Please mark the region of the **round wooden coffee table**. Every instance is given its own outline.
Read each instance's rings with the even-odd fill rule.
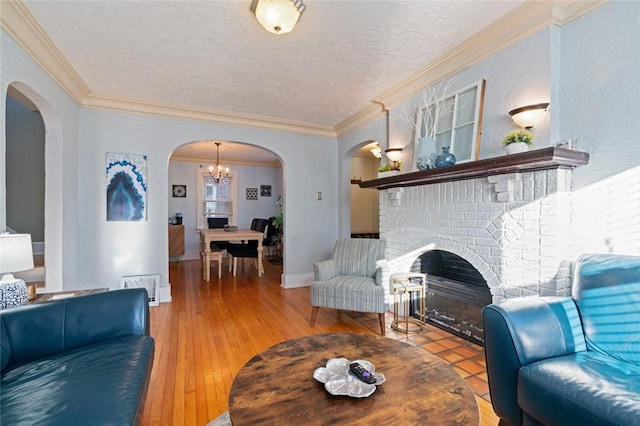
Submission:
[[[328,424],[420,424],[447,425],[479,425],[479,411],[473,392],[461,377],[444,361],[420,348],[380,336],[346,333],[313,335],[282,342],[271,347],[254,357],[245,364],[234,379],[229,396],[229,415],[234,426],[265,424],[287,425],[292,424],[302,426]],[[360,398],[330,395],[323,385],[312,377],[316,368],[325,366],[328,359],[340,357],[351,360],[362,359],[372,362],[377,370],[385,375],[386,380],[370,397]]]

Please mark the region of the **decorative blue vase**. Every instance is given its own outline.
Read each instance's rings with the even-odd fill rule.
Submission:
[[[442,147],[443,154],[437,156],[435,162],[435,166],[439,168],[456,164],[456,158],[454,154],[450,153],[450,147]]]

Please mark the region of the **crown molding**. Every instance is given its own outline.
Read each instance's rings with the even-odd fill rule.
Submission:
[[[33,60],[79,105],[84,97],[89,93],[88,87],[45,32],[22,2],[14,0],[0,0],[0,25]]]
[[[559,1],[555,2],[552,14],[553,23],[557,25],[562,25],[589,13],[594,10],[610,2],[612,0],[569,0],[567,1]]]
[[[592,11],[610,1],[608,0],[528,1],[462,44],[390,88],[372,100],[372,104],[334,126],[308,123],[266,117],[237,114],[221,111],[91,94],[90,90],[21,1],[17,0],[0,0],[0,25],[77,104],[84,107],[207,122],[266,130],[329,138],[339,137],[381,116],[388,110],[435,83],[523,39],[549,25],[562,25]]]
[[[385,114],[384,104],[379,103],[375,103],[337,124],[335,128],[338,137],[342,136],[353,130],[358,128],[366,124],[371,121],[376,119]]]
[[[335,139],[336,135],[335,128],[331,126],[258,116],[237,114],[224,111],[168,104],[157,103],[146,101],[95,95],[91,94],[85,97],[82,103],[83,107],[158,116],[196,121],[211,122],[225,125],[299,134],[304,135],[330,138]]]
[[[23,3],[18,0],[0,0],[0,25],[33,60],[80,106],[84,107],[167,117],[181,119],[210,122],[226,125],[236,126],[336,139],[335,127],[331,126],[258,116],[235,114],[230,112],[156,103],[148,101],[101,96],[90,92],[89,88],[56,46]]]
[[[469,39],[457,47],[376,97],[373,101],[383,104],[385,109],[389,110],[427,87],[476,63],[550,25],[562,25],[596,9],[609,1],[576,1],[555,2],[551,1],[528,1],[523,4]]]

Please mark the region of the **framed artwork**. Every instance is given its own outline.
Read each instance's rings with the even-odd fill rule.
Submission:
[[[106,205],[107,221],[147,221],[147,157],[143,155],[116,153],[106,153]]]
[[[246,188],[246,199],[249,200],[258,200],[258,188]]]
[[[271,197],[272,195],[272,186],[270,185],[261,185],[260,188],[260,195],[264,197]]]
[[[187,194],[187,189],[186,185],[172,185],[172,193],[173,197],[182,198],[186,198]]]

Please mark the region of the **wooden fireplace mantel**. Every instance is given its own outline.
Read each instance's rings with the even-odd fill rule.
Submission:
[[[398,187],[414,186],[470,179],[492,175],[562,168],[567,169],[572,169],[578,166],[588,164],[589,160],[589,153],[554,147],[549,147],[515,154],[478,160],[435,169],[405,173],[387,177],[364,181],[358,185],[362,188],[375,188],[379,190]]]

